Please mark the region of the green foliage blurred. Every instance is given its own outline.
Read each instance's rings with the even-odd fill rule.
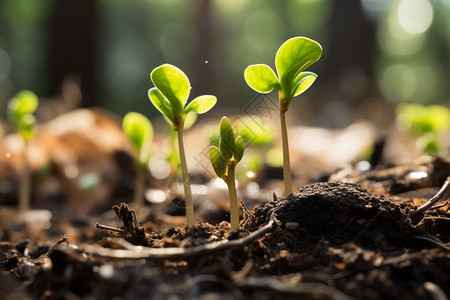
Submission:
[[[123,116],[127,111],[139,111],[152,118],[157,113],[146,104],[145,93],[150,86],[148,79],[149,73],[154,67],[166,62],[179,66],[190,76],[194,94],[212,94],[218,97],[219,105],[241,108],[255,96],[242,79],[242,73],[246,66],[259,62],[273,62],[273,54],[281,43],[292,36],[307,36],[320,42],[326,50],[323,59],[311,70],[323,75],[313,88],[318,91],[328,81],[356,91],[369,84],[346,84],[346,79],[364,74],[362,83],[374,80],[376,87],[384,98],[396,102],[441,103],[450,97],[449,79],[450,27],[450,2],[445,0],[351,0],[344,3],[328,0],[219,0],[215,1],[151,0],[123,1],[117,0],[2,0],[0,4],[0,114],[3,118],[5,104],[18,90],[27,89],[35,91],[39,96],[52,97],[61,91],[53,82],[56,77],[59,83],[72,72],[79,76],[86,105],[100,105]],[[63,67],[71,61],[86,61],[85,73],[70,66]],[[92,57],[77,57],[84,54],[84,48],[92,49]],[[93,14],[90,27],[85,26],[87,13]],[[92,32],[93,40],[83,39],[85,31]],[[67,55],[57,58],[54,51],[67,51]],[[76,7],[82,8],[77,16],[74,11]],[[368,49],[374,49],[374,53],[364,53]],[[362,22],[368,26],[358,26]]]
[[[443,144],[442,136],[450,127],[450,112],[448,108],[440,105],[434,105],[426,106],[419,104],[409,104],[403,103],[398,105],[396,109],[397,123],[400,128],[409,131],[417,140],[417,146],[418,146],[427,153],[434,155],[442,154],[446,154],[447,150]]]
[[[39,104],[38,98],[33,92],[26,90],[18,92],[8,103],[7,111],[10,122],[11,122],[26,143],[30,141],[34,137],[35,131],[35,118],[33,115]]]

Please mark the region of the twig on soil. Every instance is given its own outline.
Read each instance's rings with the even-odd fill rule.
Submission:
[[[449,252],[450,252],[450,247],[446,245],[442,242],[431,237],[423,236],[416,236],[415,238],[426,241],[440,248]]]
[[[431,282],[425,282],[424,287],[424,288],[430,295],[433,300],[448,300],[448,299],[445,293],[440,287],[435,284]]]
[[[62,238],[51,247],[50,248],[47,252],[40,256],[43,257],[49,257],[52,253],[59,245],[63,243],[67,243],[67,246],[69,246],[69,241],[68,243],[69,238],[64,235]]]
[[[123,227],[124,229],[96,223],[96,228],[117,232],[123,234],[129,233],[135,238],[139,240],[145,240],[146,237],[145,232],[145,228],[141,227],[138,221],[137,216],[134,210],[129,208],[127,204],[121,203],[120,207],[116,205],[112,207],[118,218],[123,221],[124,226]]]
[[[243,213],[243,219],[241,223],[241,228],[245,228],[249,221],[251,216],[252,216],[252,212],[247,208],[242,200],[240,202],[240,207]]]
[[[103,248],[96,246],[89,246],[79,249],[88,254],[110,258],[133,259],[140,259],[144,258],[153,259],[184,259],[206,255],[244,246],[262,237],[267,233],[271,232],[281,224],[276,218],[276,214],[272,214],[268,223],[254,232],[243,238],[235,240],[224,240],[217,242],[202,245],[189,248],[151,248],[139,246],[134,246],[133,250],[113,249]]]
[[[121,233],[125,233],[128,231],[122,230],[124,229],[109,226],[96,223],[96,228],[104,230],[107,230]]]
[[[427,210],[428,209],[434,204],[445,197],[450,189],[450,177],[447,177],[447,178],[441,189],[438,192],[438,193],[429,200],[426,203],[414,210],[410,210],[409,213],[409,217],[411,218],[416,215]]]
[[[346,300],[355,299],[330,286],[320,283],[297,283],[295,286],[284,283],[281,281],[271,278],[252,277],[248,277],[240,284],[240,288],[261,290],[262,289],[274,291],[280,294],[296,296],[296,297],[302,297],[297,299],[323,299]]]
[[[137,216],[134,210],[129,208],[127,204],[123,203],[122,202],[120,206],[114,205],[113,208],[118,218],[123,221],[125,229],[133,236],[137,238],[145,238],[145,228],[141,227],[138,221]]]
[[[447,201],[443,203],[432,207],[431,209],[435,210],[440,208],[442,207],[446,207],[444,206],[448,205],[449,201],[447,199]]]

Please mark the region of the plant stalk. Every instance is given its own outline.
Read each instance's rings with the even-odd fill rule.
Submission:
[[[285,196],[292,194],[292,182],[290,166],[289,148],[288,139],[286,120],[286,116],[287,109],[283,108],[283,100],[280,103],[280,118],[282,138],[283,156],[283,172],[284,182]]]
[[[239,209],[238,205],[236,188],[235,183],[235,170],[236,164],[234,159],[231,159],[228,166],[228,177],[226,182],[228,186],[230,203],[230,215],[231,231],[235,231],[239,229]]]
[[[24,213],[30,209],[30,184],[31,186],[30,179],[30,167],[28,157],[28,143],[24,140],[24,145],[22,150],[22,154],[23,166],[20,176],[20,180],[19,203],[19,208],[18,206],[19,213]]]
[[[192,197],[190,181],[187,166],[185,154],[183,138],[183,132],[184,120],[182,120],[178,129],[178,140],[180,160],[181,167],[182,171],[183,183],[185,195],[185,204],[186,214],[187,226],[190,227],[194,224],[194,207]]]
[[[144,171],[139,164],[138,162],[136,165],[135,190],[134,188],[134,204],[135,202],[137,208],[142,208],[144,204],[144,185],[145,173]]]

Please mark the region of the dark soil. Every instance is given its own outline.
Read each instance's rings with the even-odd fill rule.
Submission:
[[[305,186],[296,193],[268,204],[254,213],[258,216],[251,221],[258,227],[270,211],[276,213],[277,217],[291,233],[295,230],[296,240],[303,238],[324,239],[331,245],[340,245],[344,243],[351,242],[367,249],[390,251],[398,247],[418,247],[418,242],[414,237],[421,234],[421,231],[413,227],[410,220],[401,208],[383,196],[373,196],[358,185],[341,183],[318,183]]]
[[[0,275],[0,299],[111,299],[327,299],[445,299],[450,293],[450,253],[420,238],[432,233],[434,237],[445,235],[445,226],[432,224],[413,224],[408,217],[407,205],[395,203],[386,197],[373,195],[356,184],[324,182],[305,186],[296,193],[284,198],[276,199],[245,214],[241,232],[230,232],[225,222],[215,226],[207,223],[200,223],[191,228],[169,227],[159,234],[150,218],[139,224],[135,214],[127,205],[115,206],[114,210],[123,223],[119,232],[97,229],[84,219],[73,217],[66,226],[59,225],[56,218],[54,226],[60,229],[76,228],[79,240],[56,239],[56,232],[35,232],[28,228],[4,230],[5,241],[0,243],[0,258],[2,271]],[[272,212],[282,224],[255,242],[228,250],[184,259],[131,259],[102,257],[83,250],[85,244],[96,244],[112,249],[124,249],[122,241],[153,248],[182,247],[186,248],[211,244],[224,239],[238,240],[251,234],[266,224]],[[53,245],[49,245],[48,240],[53,238]]]

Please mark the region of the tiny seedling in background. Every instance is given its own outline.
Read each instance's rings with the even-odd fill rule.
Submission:
[[[194,223],[194,209],[189,178],[183,140],[183,132],[185,120],[188,113],[193,112],[200,114],[206,113],[217,103],[217,97],[210,95],[203,95],[195,98],[186,106],[191,87],[189,80],[185,73],[175,66],[169,64],[165,64],[156,68],[151,72],[150,77],[155,87],[151,88],[148,92],[148,96],[153,104],[162,114],[168,123],[172,126],[173,130],[178,132],[178,142],[181,167],[182,171],[185,199],[187,226],[192,226]]]
[[[296,37],[288,40],[280,46],[276,54],[275,63],[278,76],[275,73],[268,65],[262,64],[251,65],[247,67],[244,73],[245,80],[250,87],[256,91],[265,94],[277,89],[279,94],[280,116],[283,150],[283,169],[285,193],[287,195],[292,193],[292,183],[290,165],[288,139],[285,115],[293,98],[299,95],[308,89],[313,83],[317,77],[315,73],[303,71],[319,59],[322,53],[322,48],[320,44],[310,39],[303,37]]]
[[[210,149],[210,159],[214,170],[218,177],[224,180],[228,186],[230,203],[230,210],[231,230],[239,230],[239,211],[235,181],[235,169],[237,164],[242,159],[244,152],[244,139],[240,136],[234,137],[233,129],[229,120],[225,117],[223,117],[220,123],[220,134],[219,147],[213,146]]]
[[[124,131],[131,143],[135,152],[136,172],[135,182],[134,201],[137,207],[143,207],[144,191],[144,185],[145,173],[152,154],[150,146],[153,136],[153,127],[150,121],[142,114],[134,112],[128,112],[123,119],[122,126]]]
[[[25,90],[18,93],[8,102],[7,108],[8,118],[22,138],[24,143],[22,150],[23,164],[23,168],[21,172],[20,179],[19,204],[19,212],[24,212],[28,210],[30,206],[30,169],[28,157],[28,149],[29,143],[35,135],[35,119],[33,115],[39,104],[38,97],[33,92]]]
[[[432,155],[445,154],[448,152],[442,141],[442,136],[450,127],[450,112],[448,108],[440,105],[434,105],[426,106],[419,104],[411,104],[404,103],[397,105],[396,110],[397,125],[402,129],[407,130],[416,140],[416,145],[425,152]]]

